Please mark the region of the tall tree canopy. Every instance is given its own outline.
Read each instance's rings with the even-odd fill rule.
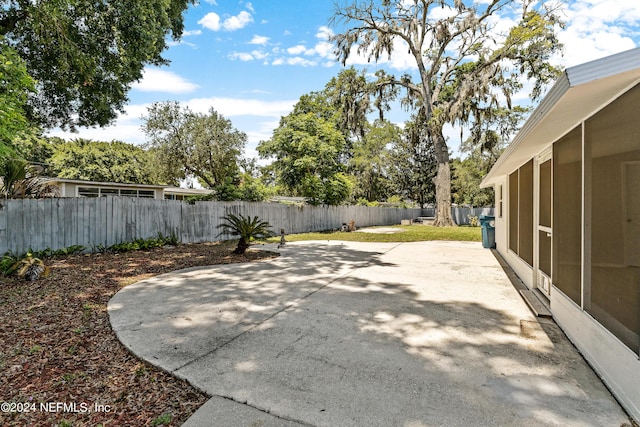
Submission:
[[[64,178],[108,182],[148,184],[156,184],[154,177],[154,169],[149,154],[140,147],[120,141],[105,142],[80,139],[69,141],[53,139],[53,154],[47,162],[49,166],[47,173],[53,176]]]
[[[180,180],[190,177],[196,177],[203,186],[213,189],[226,185],[232,184],[239,179],[239,164],[247,138],[246,134],[234,128],[231,122],[211,108],[207,114],[195,113],[187,107],[181,107],[178,101],[155,103],[148,109],[148,114],[144,119],[143,129],[148,139],[148,146],[155,158],[155,164],[163,181],[177,186]]]
[[[476,124],[471,130],[471,136],[463,142],[460,148],[460,152],[468,157],[461,159],[453,159],[452,166],[452,185],[454,203],[476,206],[491,206],[494,202],[494,193],[492,189],[480,189],[480,183],[493,166],[507,145],[512,136],[516,133],[530,109],[517,106],[511,109],[496,109],[491,116]]]
[[[258,146],[258,151],[261,157],[275,159],[273,164],[278,182],[294,194],[306,197],[311,204],[339,205],[351,194],[351,183],[345,174],[346,168],[344,161],[347,144],[347,139],[341,129],[342,123],[339,112],[333,107],[324,93],[313,93],[309,95],[303,95],[290,114],[282,118],[278,127],[270,140],[262,141]]]
[[[26,63],[29,73],[37,82],[35,94],[28,99],[30,116],[48,127],[59,126],[72,128],[76,126],[107,125],[127,103],[127,93],[132,83],[140,79],[145,64],[161,65],[166,62],[160,54],[167,47],[167,35],[179,40],[183,30],[183,11],[195,0],[105,0],[101,1],[73,0],[0,0],[0,34]]]
[[[418,77],[385,75],[379,81],[378,86],[397,86],[405,88],[407,93],[406,102],[422,111],[429,140],[433,143],[437,162],[436,191],[436,225],[454,225],[451,213],[451,182],[449,148],[443,132],[445,124],[466,124],[485,119],[494,109],[503,104],[511,106],[511,96],[523,87],[520,80],[523,76],[534,81],[531,97],[538,98],[544,85],[557,77],[558,70],[549,64],[549,57],[561,47],[554,31],[560,22],[554,11],[537,2],[526,0],[494,0],[473,2],[468,0],[352,0],[345,4],[337,4],[333,20],[334,27],[344,25],[345,31],[332,37],[337,54],[343,63],[354,53],[365,55],[368,60],[378,61],[385,54],[390,56],[395,49],[406,49],[415,61]],[[518,21],[507,32],[499,33],[497,24],[501,14],[513,17]]]
[[[366,126],[366,131],[361,139],[354,143],[352,157],[349,162],[350,172],[355,176],[356,182],[353,196],[357,199],[365,199],[370,202],[387,200],[392,194],[392,183],[389,179],[389,170],[394,167],[390,157],[390,147],[399,145],[401,137],[401,130],[395,125],[385,120],[376,120],[375,122]]]
[[[24,108],[28,96],[35,88],[34,81],[28,73],[25,63],[15,50],[7,44],[5,38],[0,35],[0,165],[3,158],[16,156],[14,138],[30,127]]]
[[[432,203],[435,199],[435,188],[434,179],[437,169],[437,164],[434,151],[434,145],[429,138],[424,121],[424,116],[418,113],[406,122],[401,138],[397,139],[390,149],[389,160],[389,176],[393,185],[395,193],[399,195],[404,199],[409,199],[415,201],[422,207],[428,203]]]

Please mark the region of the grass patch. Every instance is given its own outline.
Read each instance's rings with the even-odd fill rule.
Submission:
[[[289,242],[315,240],[332,240],[366,242],[410,242],[439,240],[450,241],[463,241],[482,242],[481,227],[475,227],[462,226],[454,227],[435,227],[427,225],[413,225],[407,226],[395,225],[391,227],[403,230],[392,234],[378,233],[329,231],[286,235],[286,241]],[[274,243],[279,242],[279,237],[269,238],[268,241]],[[386,228],[390,228],[386,226],[384,227],[367,227],[367,229]]]

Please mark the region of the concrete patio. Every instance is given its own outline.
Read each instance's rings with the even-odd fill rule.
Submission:
[[[553,321],[535,319],[492,253],[477,243],[453,242],[375,243],[306,242],[285,245],[279,258],[263,262],[181,270],[129,285],[113,297],[108,306],[112,326],[121,341],[136,355],[184,379],[213,397],[184,425],[191,426],[500,426],[620,426],[631,421]]]

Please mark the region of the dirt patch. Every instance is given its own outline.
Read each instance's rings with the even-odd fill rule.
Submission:
[[[27,282],[14,278],[0,277],[0,401],[11,404],[0,412],[0,426],[47,425],[124,425],[139,426],[156,425],[179,426],[209,398],[185,382],[138,359],[122,346],[111,329],[106,308],[110,298],[123,287],[149,277],[187,267],[257,261],[277,256],[278,254],[251,249],[244,255],[233,255],[231,244],[206,243],[163,248],[119,254],[96,254],[71,256],[46,261],[53,271],[49,277],[33,282]]]

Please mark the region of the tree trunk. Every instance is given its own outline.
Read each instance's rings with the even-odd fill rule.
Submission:
[[[245,239],[241,237],[236,248],[232,253],[240,255],[244,254],[249,247],[250,245]]]
[[[437,174],[434,180],[436,195],[436,208],[434,226],[456,226],[451,213],[451,177],[449,153],[447,144],[441,129],[432,133],[433,140],[435,148],[435,155],[438,166]]]

